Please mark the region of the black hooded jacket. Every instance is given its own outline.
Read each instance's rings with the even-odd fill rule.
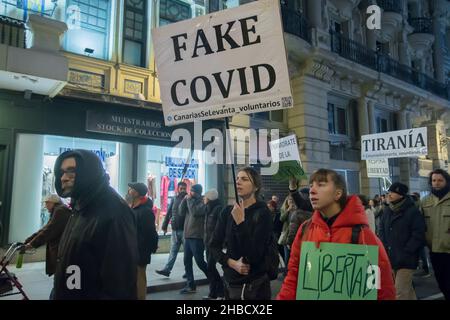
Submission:
[[[109,186],[109,179],[97,155],[87,150],[74,150],[65,152],[58,157],[55,164],[55,186],[58,194],[62,196],[61,181],[61,165],[64,159],[74,157],[76,161],[76,172],[74,188],[71,197],[73,212],[62,236],[58,250],[57,266],[54,281],[54,299],[137,299],[136,279],[138,252],[136,224],[134,214],[123,199]]]
[[[240,284],[249,283],[267,273],[265,265],[265,257],[268,253],[269,246],[273,227],[272,215],[265,202],[259,201],[245,209],[245,220],[237,226],[231,214],[231,206],[226,207],[220,215],[213,235],[209,243],[209,248],[215,260],[222,265],[224,272],[224,279],[231,284]],[[238,261],[242,256],[244,263],[250,264],[250,271],[248,275],[242,275],[229,267],[226,261],[230,258]],[[222,251],[224,241],[227,245],[226,254]]]

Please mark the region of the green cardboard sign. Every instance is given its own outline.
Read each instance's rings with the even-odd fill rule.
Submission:
[[[307,179],[307,177],[304,171],[304,170],[299,162],[294,160],[289,160],[291,161],[285,161],[279,162],[279,165],[278,172],[273,176],[275,180],[282,182],[286,182],[290,180],[289,179],[293,177],[300,181],[301,180]]]
[[[299,266],[297,290],[296,296],[297,300],[377,300],[377,289],[380,283],[380,272],[378,266],[378,246],[334,243],[322,242],[318,249],[315,242],[302,242],[301,253]]]

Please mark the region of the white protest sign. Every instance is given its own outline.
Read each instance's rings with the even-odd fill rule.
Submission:
[[[412,157],[427,155],[427,130],[426,126],[421,128],[416,128],[369,135],[363,135],[361,141],[361,159],[364,160],[372,159]]]
[[[293,106],[282,27],[279,1],[271,0],[260,0],[231,9],[221,11],[157,28],[152,30],[152,34],[165,123],[168,126],[200,120],[228,117],[238,114],[247,114],[289,108]]]
[[[388,159],[376,159],[372,160],[366,160],[367,169],[367,173],[369,178],[389,178],[390,176]]]
[[[272,157],[272,162],[276,163],[278,162],[294,160],[300,162],[301,167],[301,161],[299,155],[298,148],[297,139],[296,135],[291,135],[277,140],[272,141],[269,143]]]

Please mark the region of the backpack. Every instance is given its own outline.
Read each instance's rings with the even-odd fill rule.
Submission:
[[[363,227],[364,229],[365,225],[361,224],[357,224],[352,227],[351,244],[358,244],[359,236],[360,233]],[[306,233],[307,230],[307,228],[308,230],[312,220],[311,218],[306,221],[306,222],[302,224],[301,228],[301,232],[300,239],[304,240],[303,239],[303,238]]]

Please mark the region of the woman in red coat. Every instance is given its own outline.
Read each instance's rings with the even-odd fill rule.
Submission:
[[[344,243],[351,243],[353,225],[364,225],[359,235],[358,244],[375,245],[379,248],[380,287],[378,291],[378,300],[395,299],[395,290],[391,266],[385,250],[381,242],[368,226],[368,221],[363,207],[357,196],[347,197],[345,181],[334,170],[320,169],[310,177],[310,199],[314,212],[310,222],[306,222],[300,227],[293,244],[288,267],[288,272],[277,298],[279,300],[292,300],[296,299],[299,265],[301,253],[300,249],[303,241],[309,241],[319,243],[323,242]],[[296,193],[297,184],[295,180],[290,181],[290,192]]]

